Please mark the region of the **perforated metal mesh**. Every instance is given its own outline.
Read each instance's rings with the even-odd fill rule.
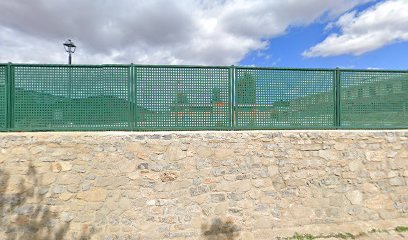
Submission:
[[[73,130],[199,130],[216,129],[220,130],[243,129],[287,129],[358,128],[362,129],[379,128],[408,128],[408,72],[400,71],[377,71],[306,69],[280,69],[237,67],[146,66],[121,65],[78,66],[56,65],[0,64],[0,131]]]
[[[263,129],[274,128],[290,128],[333,127],[334,123],[334,91],[333,84],[335,75],[333,71],[327,70],[284,70],[270,69],[236,68],[235,94],[236,98],[236,124],[238,128],[246,128],[250,129],[257,128]]]
[[[6,73],[7,67],[5,66],[1,66],[0,64],[0,131],[5,130],[6,130],[7,112],[7,107],[6,88],[6,79],[7,77]]]
[[[230,126],[231,121],[230,102],[231,104],[230,85],[230,76],[228,68],[168,67],[135,67],[136,105],[135,113],[136,129],[211,129],[225,129]]]
[[[340,106],[341,127],[366,128],[385,128],[408,127],[408,72],[365,71],[341,71],[340,77],[341,81],[341,102]]]
[[[105,129],[109,130],[120,129],[130,129],[130,113],[131,103],[129,97],[130,89],[129,68],[125,67],[64,67],[24,66],[15,66],[15,93],[14,116],[14,129],[45,130],[72,129]]]

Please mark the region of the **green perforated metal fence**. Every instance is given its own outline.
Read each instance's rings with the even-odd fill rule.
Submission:
[[[3,131],[7,129],[7,94],[6,96],[7,90],[6,92],[7,86],[6,87],[7,81],[7,71],[8,69],[6,65],[0,65],[0,130],[4,130]]]
[[[408,72],[396,71],[364,71],[342,70],[340,73],[340,105],[341,127],[348,128],[408,128]]]
[[[14,79],[13,129],[18,130],[63,130],[67,129],[80,130],[130,130],[131,105],[130,96],[130,67],[88,66],[46,66],[18,65],[13,67]]]
[[[227,129],[231,127],[231,78],[230,69],[225,67],[182,67],[160,66],[139,66],[134,68],[135,104],[134,114],[135,124],[135,129],[148,130],[156,130],[181,129],[185,130],[204,129]]]
[[[97,65],[87,66],[15,64],[0,64],[0,131],[114,130],[208,130],[272,129],[349,129],[408,128],[408,71],[373,71],[330,69],[289,69],[242,67],[157,66],[145,65]]]
[[[260,129],[279,128],[277,129],[296,128],[330,128],[334,126],[335,122],[335,99],[334,95],[335,77],[335,72],[331,70],[283,69],[241,68],[236,68],[235,96],[236,98],[236,124],[237,128]]]

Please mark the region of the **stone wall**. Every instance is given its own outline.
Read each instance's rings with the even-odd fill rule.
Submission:
[[[120,132],[32,133],[0,133],[0,140],[0,233],[0,237],[25,234],[49,235],[58,234],[56,238],[77,239],[82,235],[97,239],[212,239],[221,232],[227,239],[272,239],[290,236],[296,232],[314,234],[344,232],[356,233],[373,229],[386,229],[408,224],[408,131],[248,131],[244,132],[182,132],[140,133]]]

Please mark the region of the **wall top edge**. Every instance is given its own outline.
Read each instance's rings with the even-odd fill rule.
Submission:
[[[315,134],[319,133],[326,134],[328,133],[333,134],[346,134],[344,133],[356,134],[363,133],[361,134],[370,133],[401,133],[408,134],[408,129],[401,129],[397,130],[258,130],[236,131],[174,131],[140,132],[118,131],[89,131],[61,132],[0,132],[0,138],[4,136],[41,136],[48,135],[53,136],[57,135],[64,136],[123,136],[146,135],[146,136],[153,135],[206,135],[210,134],[215,135],[235,135],[258,134],[267,134],[278,133],[282,134],[305,133],[311,133]]]
[[[113,63],[103,64],[74,64],[70,65],[66,64],[60,64],[30,63],[1,63],[0,61],[0,66],[7,66],[7,65],[19,67],[62,67],[75,68],[88,67],[92,68],[115,67],[137,67],[160,68],[215,68],[228,69],[232,67],[238,69],[267,70],[278,70],[301,71],[335,71],[337,70],[347,72],[384,72],[407,73],[408,71],[405,69],[364,69],[330,68],[321,68],[317,67],[311,68],[289,67],[267,67],[257,66],[223,65],[171,65],[149,64],[136,64],[132,63],[118,64]]]

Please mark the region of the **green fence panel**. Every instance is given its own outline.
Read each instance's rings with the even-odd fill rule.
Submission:
[[[135,88],[135,100],[134,117],[136,130],[192,130],[215,129],[229,129],[231,121],[231,76],[229,67],[217,67],[149,66],[135,66],[134,70]]]
[[[0,65],[0,131],[4,131],[7,130],[7,66],[3,65]]]
[[[30,65],[15,65],[14,71],[13,129],[18,130],[130,130],[131,103],[130,98],[130,67],[76,66],[52,66]]]
[[[266,129],[327,129],[342,128],[346,129],[401,128],[408,128],[408,71],[391,71],[323,69],[289,69],[242,67],[155,66],[147,65],[103,65],[87,66],[15,64],[0,64],[0,131],[39,131],[76,130],[199,130]]]
[[[335,123],[335,93],[334,89],[335,75],[335,70],[281,69],[249,68],[237,67],[235,75],[236,129],[286,129],[329,128],[333,128]]]
[[[341,89],[340,93],[341,99],[340,111],[341,123],[341,127],[346,128],[360,128],[364,129],[373,128],[408,128],[408,72],[392,71],[363,71],[341,70],[340,75],[340,81]]]

